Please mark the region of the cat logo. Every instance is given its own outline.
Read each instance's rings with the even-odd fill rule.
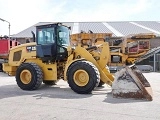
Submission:
[[[27,52],[36,51],[36,46],[27,46],[26,48]]]

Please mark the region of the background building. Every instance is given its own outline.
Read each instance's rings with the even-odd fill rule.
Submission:
[[[86,32],[88,32],[90,30],[94,32],[95,33],[113,33],[113,39],[114,37],[116,38],[123,37],[130,34],[145,33],[154,33],[158,38],[160,35],[160,22],[152,21],[136,21],[132,22],[127,21],[123,22],[64,22],[62,23],[68,26],[71,26],[71,34],[78,33],[82,30]],[[18,41],[22,42],[22,44],[25,40],[26,39],[31,39],[32,37],[31,31],[35,32],[35,26],[44,24],[53,23],[51,22],[40,22],[12,36],[18,39]]]
[[[160,45],[160,22],[156,21],[119,21],[117,22],[62,22],[64,25],[71,26],[71,34],[79,33],[82,31],[88,32],[90,30],[94,32],[95,33],[111,33],[113,34],[111,39],[117,39],[121,38],[130,34],[147,33],[154,33],[156,36],[157,37],[150,40],[151,48],[159,47]],[[36,27],[35,26],[39,25],[53,23],[51,22],[40,22],[36,24],[14,35],[11,36],[14,37],[21,43],[25,43],[27,39],[28,40],[32,41],[32,35],[31,31],[35,32],[36,31]],[[156,67],[156,70],[160,70],[160,54],[156,54],[156,57],[154,61],[153,56],[139,63],[140,64],[147,65],[151,65]],[[156,62],[155,64],[153,63]]]

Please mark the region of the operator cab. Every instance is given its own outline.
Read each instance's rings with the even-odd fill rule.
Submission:
[[[69,29],[68,27],[63,25],[59,23],[55,23],[57,24],[50,24],[46,25],[36,26],[36,39],[37,47],[36,49],[37,53],[37,57],[41,58],[43,62],[47,62],[62,61],[66,59],[68,55],[67,48],[69,46],[70,46]]]

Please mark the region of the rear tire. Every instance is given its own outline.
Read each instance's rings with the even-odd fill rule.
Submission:
[[[77,93],[82,94],[87,94],[91,93],[94,88],[99,84],[100,80],[100,74],[98,70],[94,64],[88,61],[84,61],[84,60],[82,61],[77,61],[72,64],[68,69],[67,74],[68,83],[72,90]]]
[[[39,88],[43,80],[43,73],[39,66],[37,64],[33,63],[22,63],[18,68],[16,74],[16,80],[17,84],[21,89],[26,90],[34,90]]]

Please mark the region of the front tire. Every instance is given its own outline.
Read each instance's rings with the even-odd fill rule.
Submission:
[[[33,63],[22,63],[18,68],[16,74],[16,80],[17,84],[21,89],[26,90],[34,90],[39,88],[43,80],[43,73],[41,69],[37,64]]]
[[[100,80],[100,74],[98,70],[94,64],[88,61],[84,61],[84,60],[82,61],[77,61],[72,64],[68,69],[67,74],[68,83],[72,90],[77,93],[82,94],[87,94],[91,93],[94,88],[99,84]]]

